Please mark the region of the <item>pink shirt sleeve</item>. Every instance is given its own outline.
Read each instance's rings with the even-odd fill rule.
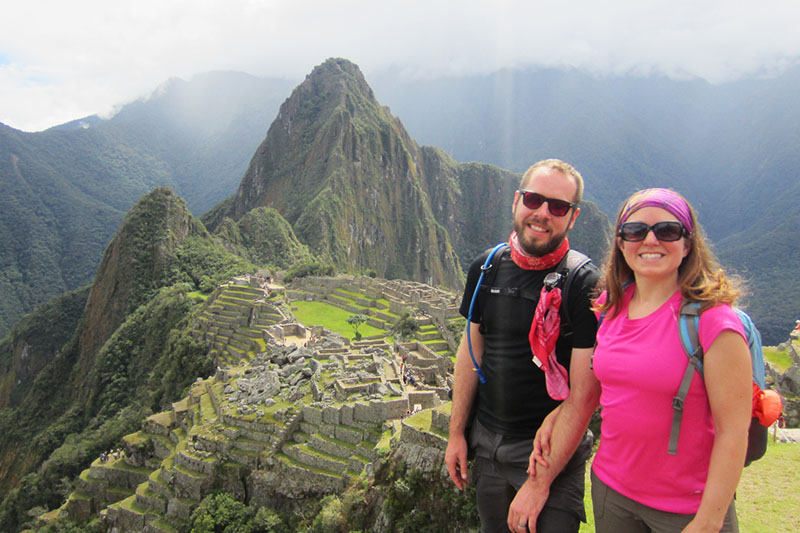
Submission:
[[[731,330],[739,334],[747,342],[746,335],[740,319],[737,313],[730,305],[725,304],[709,308],[701,314],[698,330],[699,340],[706,354],[719,334],[723,331],[727,330]]]

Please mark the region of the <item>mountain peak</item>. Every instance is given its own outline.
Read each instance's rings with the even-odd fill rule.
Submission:
[[[332,58],[316,67],[283,104],[264,141],[254,155],[230,207],[217,220],[218,224],[226,214],[236,221],[257,207],[272,207],[289,222],[300,241],[307,245],[313,254],[345,271],[358,272],[373,268],[380,276],[410,279],[452,287],[459,285],[463,275],[447,234],[434,217],[420,148],[390,111],[379,104],[358,67],[345,59]],[[437,250],[430,254],[419,254],[420,250]]]
[[[207,234],[205,228],[191,215],[183,199],[175,195],[171,188],[161,186],[156,188],[141,198],[128,213],[120,229],[105,251],[91,290],[84,315],[86,322],[81,338],[82,352],[93,353],[101,346],[131,311],[147,300],[163,278],[167,260],[174,249],[190,236]]]
[[[325,121],[338,112],[346,113],[352,116],[378,113],[382,112],[371,88],[366,81],[358,66],[348,60],[339,58],[331,58],[316,67],[294,91],[281,107],[276,121],[288,132],[307,126],[318,129],[321,121]]]
[[[316,67],[306,77],[305,81],[318,86],[324,84],[328,88],[332,90],[338,89],[342,90],[358,88],[364,91],[371,98],[375,98],[362,73],[357,65],[346,59],[340,58],[330,58]]]

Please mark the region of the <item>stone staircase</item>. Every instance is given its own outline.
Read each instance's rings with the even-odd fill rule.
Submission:
[[[355,419],[353,406],[344,405],[338,408],[331,406],[321,407],[305,406],[295,416],[291,425],[297,424],[297,430],[292,430],[292,439],[281,443],[280,451],[274,456],[288,467],[305,469],[319,476],[327,477],[329,483],[345,486],[351,477],[361,475],[378,457],[375,446],[379,439],[382,428],[380,424]]]

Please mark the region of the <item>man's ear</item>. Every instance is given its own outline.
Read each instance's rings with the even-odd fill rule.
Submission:
[[[520,192],[519,194],[519,190],[516,190],[514,194],[514,199],[512,205],[512,215],[514,215],[516,210],[516,207],[518,203]]]
[[[580,208],[576,207],[573,214],[570,222],[567,229],[570,230],[574,227],[576,220],[578,217],[580,212]]]

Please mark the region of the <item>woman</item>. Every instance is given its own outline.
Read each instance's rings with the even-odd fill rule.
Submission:
[[[602,409],[601,441],[592,467],[592,494],[597,532],[738,531],[733,496],[744,465],[751,406],[751,372],[750,357],[740,320],[731,306],[740,293],[720,268],[700,233],[693,209],[683,197],[668,189],[648,189],[634,194],[623,205],[617,216],[615,245],[604,269],[604,291],[596,303],[596,310],[602,317],[590,373],[581,386],[595,391],[565,402],[556,418],[554,431],[577,432],[585,429],[563,420],[587,420],[598,399]],[[676,455],[667,453],[673,413],[672,401],[689,362],[678,333],[679,310],[683,301],[699,302],[702,310],[699,327],[700,342],[704,350],[704,376],[694,375],[686,398]],[[549,433],[538,434],[531,460],[532,475],[535,461],[547,465],[540,452],[549,445]],[[578,409],[581,417],[562,417],[566,409]]]

